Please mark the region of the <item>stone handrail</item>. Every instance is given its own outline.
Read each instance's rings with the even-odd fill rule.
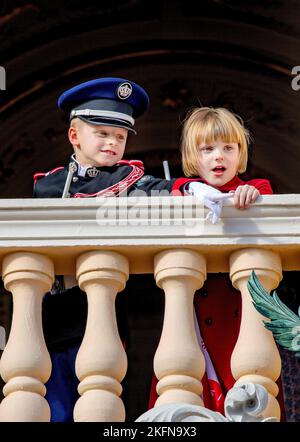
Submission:
[[[165,291],[166,307],[161,340],[155,356],[154,367],[158,382],[157,389],[159,396],[156,406],[180,402],[201,406],[202,378],[205,368],[204,359],[198,345],[193,324],[193,297],[195,290],[201,287],[208,272],[228,272],[234,286],[241,291],[244,312],[238,340],[232,356],[231,365],[237,386],[247,383],[261,384],[266,390],[269,398],[264,417],[280,417],[280,412],[276,397],[278,390],[275,382],[280,374],[280,358],[271,333],[263,327],[262,318],[251,304],[246,284],[253,268],[268,290],[276,288],[282,276],[282,270],[300,270],[300,195],[265,195],[247,211],[236,210],[230,201],[225,201],[220,222],[214,226],[205,220],[208,211],[193,197],[174,197],[86,199],[0,200],[0,260],[5,287],[13,293],[14,313],[10,337],[0,362],[0,373],[6,383],[4,390],[5,397],[0,406],[0,421],[48,421],[50,416],[46,401],[44,384],[50,375],[49,356],[46,351],[41,324],[41,301],[43,293],[51,286],[54,274],[76,275],[79,285],[87,292],[89,313],[85,336],[76,361],[76,372],[80,381],[79,392],[81,396],[74,409],[74,420],[79,421],[121,421],[125,419],[125,410],[121,398],[121,382],[127,370],[127,359],[118,334],[115,320],[114,301],[117,292],[122,290],[130,273],[153,273],[157,283]],[[107,337],[100,342],[97,338],[100,334]],[[244,344],[254,342],[253,348]]]
[[[208,272],[229,272],[229,256],[233,251],[249,246],[263,248],[276,251],[281,257],[283,270],[296,270],[300,268],[299,246],[300,240],[300,194],[265,195],[249,209],[242,211],[234,209],[231,201],[225,201],[220,222],[215,225],[203,222],[206,213],[193,197],[174,197],[85,199],[10,199],[0,200],[0,259],[10,251],[27,250],[44,253],[55,262],[55,270],[57,274],[76,274],[75,260],[78,255],[89,250],[109,249],[121,253],[125,251],[130,264],[130,273],[153,273],[154,269],[153,257],[158,252],[169,248],[184,247],[203,253],[206,258]]]

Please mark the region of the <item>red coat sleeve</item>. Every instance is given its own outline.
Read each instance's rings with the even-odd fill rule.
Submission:
[[[235,190],[239,185],[243,185],[248,184],[253,186],[259,190],[260,194],[274,194],[269,180],[265,179],[253,179],[249,181],[242,181],[239,177],[235,177],[229,182],[218,189],[223,192],[228,192],[231,190]],[[173,195],[183,195],[182,189],[185,184],[189,182],[196,181],[200,181],[205,183],[205,181],[200,178],[177,178],[173,185],[172,192]]]
[[[194,181],[201,181],[201,179],[199,178],[194,178],[196,179],[183,177],[175,180],[175,181],[172,188],[172,194],[176,196],[176,195],[178,196],[183,194],[183,192],[182,188],[186,183]]]
[[[247,182],[245,183],[254,186],[258,191],[259,189],[260,194],[264,195],[265,194],[273,194],[273,191],[270,183],[269,180],[265,179],[254,179]]]

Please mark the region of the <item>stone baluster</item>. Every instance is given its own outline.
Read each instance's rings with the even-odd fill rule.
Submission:
[[[202,256],[191,250],[180,249],[164,251],[155,256],[154,265],[154,272],[157,285],[165,291],[165,310],[163,328],[160,341],[154,359],[154,371],[159,381],[157,385],[157,391],[160,396],[156,401],[155,406],[171,403],[181,402],[190,404],[203,405],[201,396],[203,388],[201,381],[205,371],[205,360],[198,343],[194,325],[194,316],[193,299],[195,290],[201,288],[206,277],[206,261]]]
[[[129,265],[126,257],[111,251],[93,251],[82,254],[77,260],[77,277],[80,288],[86,292],[88,303],[88,314],[85,334],[76,359],[76,373],[80,381],[78,389],[81,396],[76,403],[74,410],[74,420],[78,422],[82,421],[103,422],[125,421],[125,409],[120,396],[122,391],[121,382],[127,372],[127,357],[118,332],[115,310],[115,303],[116,293],[124,289],[129,272]]]
[[[231,368],[233,376],[237,381],[235,385],[246,383],[262,384],[268,392],[268,405],[264,413],[265,417],[275,417],[280,418],[280,408],[278,402],[275,398],[278,393],[278,387],[275,381],[280,377],[281,367],[281,359],[271,331],[266,329],[262,321],[266,319],[255,308],[252,303],[252,299],[247,288],[247,283],[253,269],[260,280],[260,281],[268,292],[277,287],[282,277],[282,272],[280,256],[274,252],[263,249],[247,248],[232,253],[230,257],[230,276],[234,287],[240,290],[242,298],[242,315],[239,335],[231,359]]]
[[[0,406],[0,422],[15,422],[19,421],[26,422],[46,422],[50,420],[50,408],[44,397],[46,393],[45,383],[49,378],[51,371],[51,361],[45,343],[42,329],[41,308],[43,295],[51,288],[54,278],[54,266],[50,259],[40,254],[25,252],[18,252],[6,256],[3,261],[3,277],[5,288],[13,294],[13,316],[10,334],[0,362],[0,372],[5,384],[3,391],[5,397]]]

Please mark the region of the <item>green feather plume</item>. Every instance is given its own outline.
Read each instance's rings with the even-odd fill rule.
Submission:
[[[275,290],[271,296],[261,284],[254,271],[253,270],[247,284],[249,292],[252,298],[253,304],[257,311],[270,320],[271,321],[263,321],[266,328],[272,332],[277,343],[291,351],[296,352],[296,357],[300,357],[300,306],[298,312],[299,317],[285,305],[279,298]]]

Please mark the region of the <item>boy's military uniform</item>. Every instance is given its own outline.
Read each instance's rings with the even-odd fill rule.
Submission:
[[[121,160],[115,166],[109,167],[92,167],[84,168],[80,166],[72,156],[71,161],[75,166],[73,175],[69,190],[70,196],[76,198],[81,198],[123,196],[129,196],[137,190],[145,192],[147,195],[151,195],[151,190],[167,190],[171,192],[175,179],[169,181],[156,178],[149,175],[144,175],[144,167],[142,162],[137,160]],[[59,167],[47,173],[36,173],[34,176],[34,197],[41,198],[61,198],[64,188],[68,173],[68,167]]]
[[[87,314],[87,302],[85,293],[76,285],[66,290],[64,284],[64,278],[58,276],[51,292],[45,295],[43,302],[43,327],[45,338],[52,360],[52,372],[50,378],[46,384],[47,391],[46,398],[49,403],[51,411],[51,421],[72,421],[73,408],[79,396],[77,391],[78,381],[75,372],[75,360],[77,352],[84,334]],[[128,196],[134,193],[140,195],[150,195],[152,189],[159,190],[167,189],[171,192],[174,180],[168,181],[155,178],[144,174],[144,167],[141,161],[133,160],[129,161],[121,160],[112,167],[82,167],[72,155],[69,166],[56,168],[46,173],[36,173],[34,177],[34,197],[41,198],[60,198],[64,195],[76,198],[105,197],[114,196]],[[102,78],[83,83],[68,90],[61,95],[58,100],[58,107],[70,113],[70,119],[77,118],[89,124],[98,125],[121,127],[135,133],[134,126],[135,119],[144,113],[149,103],[148,95],[140,86],[130,81],[118,78]],[[116,299],[116,309],[119,331],[122,341],[128,341],[128,329],[122,304],[127,297],[121,296]],[[66,180],[68,184],[66,189]]]
[[[83,168],[72,155],[70,160],[75,166],[71,184],[69,190],[69,196],[73,198],[110,197],[118,197],[134,195],[140,196],[151,195],[151,191],[166,190],[171,193],[175,178],[169,181],[156,178],[150,175],[144,175],[143,162],[136,160],[121,160],[113,167],[95,167]],[[46,341],[50,350],[61,350],[67,348],[71,343],[80,341],[83,336],[85,328],[87,307],[85,294],[80,290],[78,286],[66,289],[65,280],[62,276],[57,276],[51,291],[44,299],[43,310],[44,332]],[[68,167],[58,167],[46,173],[35,173],[34,178],[34,198],[61,198],[68,173]],[[123,340],[127,340],[127,328],[124,321],[120,319],[121,328],[120,333]]]

